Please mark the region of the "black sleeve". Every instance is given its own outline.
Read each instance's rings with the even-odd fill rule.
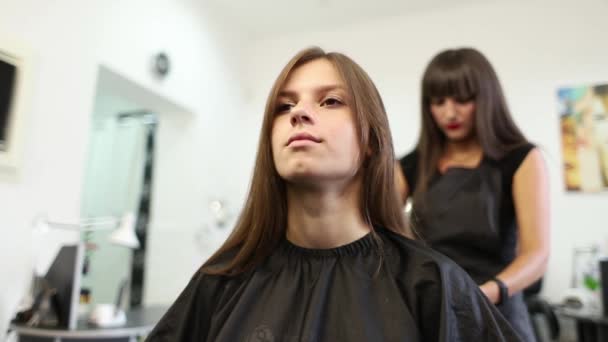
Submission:
[[[522,146],[516,148],[510,151],[503,159],[502,164],[506,172],[513,175],[527,156],[530,151],[535,148],[535,145],[529,143]]]
[[[510,192],[511,187],[513,178],[516,172],[519,168],[532,149],[534,149],[535,145],[528,143],[514,149],[507,153],[500,163],[506,187],[506,189]]]
[[[416,150],[414,150],[400,159],[399,162],[402,171],[407,183],[410,195],[415,189],[417,176],[418,154]]]
[[[210,325],[216,302],[221,293],[221,277],[205,275],[200,271],[193,276],[189,283],[166,313],[161,319],[146,339],[146,341],[157,342],[199,342],[208,341],[207,337],[209,332]]]

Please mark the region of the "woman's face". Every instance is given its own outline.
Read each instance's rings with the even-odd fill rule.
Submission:
[[[318,184],[335,181],[340,182],[350,179],[356,174],[359,167],[360,151],[351,102],[346,86],[331,62],[325,59],[317,59],[302,65],[293,70],[279,94],[276,104],[276,112],[272,129],[271,139],[273,158],[278,174],[289,183]]]
[[[449,140],[456,141],[460,141],[469,139],[474,135],[475,125],[474,115],[475,111],[475,101],[472,99],[460,99],[452,97],[446,97],[442,98],[432,98],[430,104],[430,110],[434,119],[438,126]]]

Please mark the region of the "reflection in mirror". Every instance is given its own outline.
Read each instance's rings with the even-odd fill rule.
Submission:
[[[85,264],[82,285],[81,312],[89,311],[92,305],[123,302],[125,297],[120,290],[126,279],[131,285],[138,284],[131,292],[126,297],[141,300],[141,293],[143,274],[143,261],[139,273],[135,272],[138,268],[135,261],[144,259],[146,219],[149,215],[149,202],[150,193],[153,144],[157,120],[155,115],[148,112],[138,110],[139,106],[115,94],[104,92],[102,88],[97,94],[93,116],[83,195],[82,217],[122,216],[126,213],[136,213],[129,218],[134,221],[138,244],[133,243],[128,247],[138,247],[133,250],[112,242],[112,231],[103,230],[86,232],[82,235],[86,243]]]

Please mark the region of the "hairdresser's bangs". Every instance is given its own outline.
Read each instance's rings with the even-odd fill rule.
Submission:
[[[434,98],[439,98],[452,97],[458,99],[466,100],[475,99],[479,92],[479,83],[470,68],[463,64],[447,63],[440,63],[449,61],[438,61],[430,65],[423,80],[422,90],[425,101],[429,101]]]

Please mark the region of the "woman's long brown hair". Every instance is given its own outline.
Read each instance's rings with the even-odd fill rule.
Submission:
[[[270,255],[285,236],[287,224],[287,210],[286,183],[278,174],[272,157],[271,136],[276,109],[277,97],[293,70],[304,64],[317,59],[324,59],[331,62],[342,78],[349,92],[362,155],[368,155],[362,164],[363,182],[360,199],[360,208],[363,218],[373,227],[383,227],[403,235],[408,235],[405,220],[394,181],[394,156],[392,140],[387,117],[382,100],[373,82],[364,70],[347,56],[339,53],[327,53],[316,47],[303,50],[291,59],[283,69],[274,83],[267,100],[252,180],[244,208],[239,217],[232,233],[222,246],[210,258],[203,266],[203,272],[211,274],[234,275],[252,269]]]
[[[430,182],[436,174],[439,160],[445,147],[446,137],[434,120],[430,108],[431,100],[435,98],[454,97],[458,99],[471,99],[475,101],[476,106],[474,127],[476,136],[483,150],[484,155],[496,160],[500,159],[509,151],[528,142],[514,122],[509,111],[497,74],[487,59],[477,50],[470,48],[445,50],[434,57],[425,70],[422,81],[421,106],[422,122],[421,131],[417,145],[418,159],[418,165],[416,187],[414,194],[414,203],[427,190]]]

